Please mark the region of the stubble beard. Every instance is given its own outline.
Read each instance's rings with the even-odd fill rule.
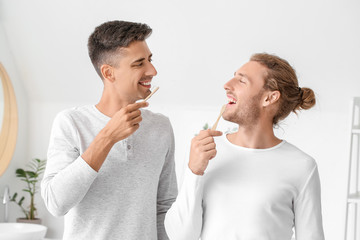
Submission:
[[[248,102],[244,102],[235,109],[230,113],[225,113],[223,116],[224,120],[226,120],[237,124],[240,126],[246,126],[250,127],[255,124],[259,121],[260,113],[259,101],[260,101],[262,94],[263,93],[259,93],[259,94],[250,99]]]

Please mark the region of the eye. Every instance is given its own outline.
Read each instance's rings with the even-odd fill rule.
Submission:
[[[149,62],[153,62],[153,58],[152,60],[150,57]]]

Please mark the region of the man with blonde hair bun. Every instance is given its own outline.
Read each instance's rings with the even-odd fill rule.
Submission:
[[[224,85],[229,102],[222,116],[226,120],[238,124],[238,132],[221,136],[223,132],[208,130],[202,131],[192,140],[189,161],[179,195],[166,215],[165,226],[168,236],[173,240],[213,240],[290,240],[295,229],[296,240],[324,240],[321,209],[320,184],[317,165],[314,159],[287,141],[277,138],[274,134],[273,127],[292,112],[313,107],[315,103],[315,93],[309,88],[300,88],[294,69],[285,60],[271,54],[254,54],[248,62],[235,72],[234,77]]]

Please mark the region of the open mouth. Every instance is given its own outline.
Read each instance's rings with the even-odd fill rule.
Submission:
[[[228,100],[228,104],[232,105],[237,103],[237,100],[231,96],[229,95],[227,95]]]
[[[151,87],[151,80],[147,80],[149,81],[140,81],[139,84],[140,85],[146,88],[150,89]]]

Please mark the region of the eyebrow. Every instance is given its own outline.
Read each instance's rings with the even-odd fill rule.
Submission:
[[[145,60],[145,58],[142,58],[138,59],[132,62],[132,64],[137,63],[139,63]],[[152,56],[152,54],[150,54],[148,58],[151,58]]]
[[[252,80],[246,75],[246,74],[234,72],[234,76],[238,75],[245,78],[250,81]]]

